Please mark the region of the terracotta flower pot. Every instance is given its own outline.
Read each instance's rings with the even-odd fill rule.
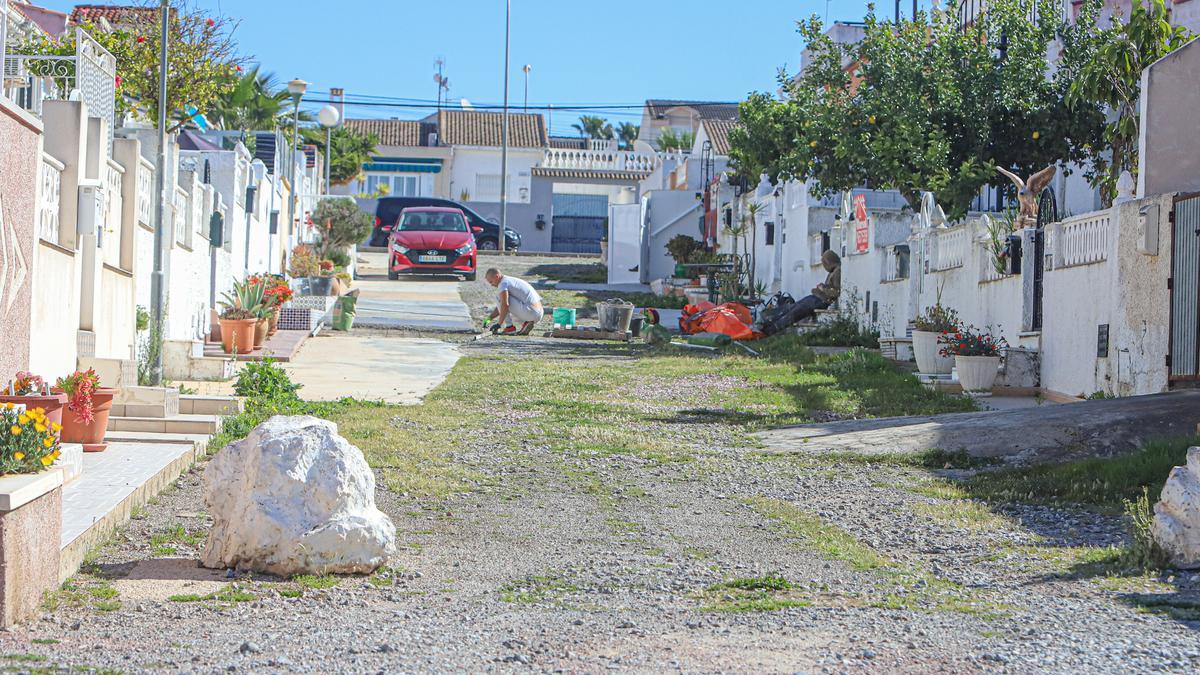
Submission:
[[[937,342],[940,334],[936,332],[912,330],[913,349],[919,372],[928,375],[943,375],[950,374],[954,367],[954,357],[946,356],[940,354],[941,345]]]
[[[254,348],[257,350],[261,349],[267,337],[269,329],[269,322],[267,318],[259,318],[255,324],[254,341]]]
[[[61,440],[65,443],[82,443],[84,452],[101,452],[107,449],[108,444],[104,442],[110,413],[114,397],[118,390],[114,388],[99,388],[92,394],[93,410],[94,418],[90,424],[84,424],[80,422],[76,414],[64,408],[63,412]]]
[[[222,346],[226,354],[233,354],[236,345],[237,354],[247,354],[253,351],[257,319],[251,318],[238,320],[226,319],[221,319]]]
[[[278,325],[281,309],[280,307],[276,307],[268,319],[268,335],[270,336],[275,334],[278,329]]]
[[[47,418],[50,422],[62,424],[63,420],[63,409],[67,402],[67,396],[62,393],[53,393],[49,396],[10,396],[4,395],[0,396],[0,405],[11,402],[15,405],[25,405],[27,410],[40,408],[44,410]]]

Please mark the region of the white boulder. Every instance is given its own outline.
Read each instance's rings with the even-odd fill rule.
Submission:
[[[369,573],[386,563],[395,551],[395,526],[387,516],[376,508],[374,498],[375,478],[361,451],[339,435],[335,423],[316,418],[275,416],[259,426],[245,438],[222,449],[209,464],[204,475],[206,504],[214,522],[201,562],[209,568],[242,568],[279,575],[339,573]]]
[[[1200,447],[1191,447],[1188,452],[1186,465],[1173,468],[1162,490],[1161,499],[1154,507],[1153,534],[1157,542],[1169,554],[1172,565],[1185,569],[1200,567]]]

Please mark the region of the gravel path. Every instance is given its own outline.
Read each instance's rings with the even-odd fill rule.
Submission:
[[[213,672],[571,671],[960,672],[1195,672],[1200,666],[1199,624],[1136,608],[1130,598],[1170,598],[1179,607],[1200,588],[1197,575],[1130,579],[1071,574],[1077,547],[1119,544],[1124,536],[1117,518],[1042,507],[1015,507],[996,513],[944,499],[930,473],[915,468],[766,456],[755,448],[739,447],[732,427],[678,412],[713,404],[710,392],[747,386],[739,378],[711,376],[676,381],[648,378],[633,391],[611,393],[663,413],[657,431],[687,453],[689,461],[663,461],[631,455],[565,455],[531,444],[503,452],[481,441],[463,449],[457,460],[489,478],[477,491],[432,505],[379,490],[379,505],[394,518],[405,546],[393,569],[369,579],[289,581],[200,570],[194,563],[209,522],[201,507],[200,466],[143,512],[61,593],[43,619],[0,635],[0,664],[12,669],[63,668]],[[490,411],[501,433],[518,431],[538,418],[500,403]],[[518,348],[500,339],[463,346],[471,354]]]

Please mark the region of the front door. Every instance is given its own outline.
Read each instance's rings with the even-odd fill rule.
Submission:
[[[1055,196],[1051,188],[1045,188],[1039,197],[1037,224],[1034,235],[1033,286],[1033,310],[1031,330],[1040,331],[1043,325],[1045,256],[1046,226],[1058,220],[1057,206]]]
[[[1178,196],[1175,201],[1172,222],[1172,271],[1169,283],[1171,299],[1171,330],[1168,362],[1169,366],[1169,380],[1174,387],[1200,384],[1200,194]]]

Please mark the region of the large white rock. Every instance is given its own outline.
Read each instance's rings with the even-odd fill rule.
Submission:
[[[202,559],[203,566],[215,568],[239,567],[284,576],[309,573],[368,573],[385,564],[395,550],[395,526],[374,504],[375,478],[361,451],[339,435],[335,423],[312,417],[276,417],[267,420],[242,440],[223,448],[209,464],[204,474],[206,503],[214,522]]]
[[[1170,555],[1172,564],[1177,567],[1187,569],[1200,567],[1200,447],[1191,447],[1188,452],[1186,465],[1173,468],[1163,488],[1160,501],[1154,506],[1153,535],[1161,547]]]

